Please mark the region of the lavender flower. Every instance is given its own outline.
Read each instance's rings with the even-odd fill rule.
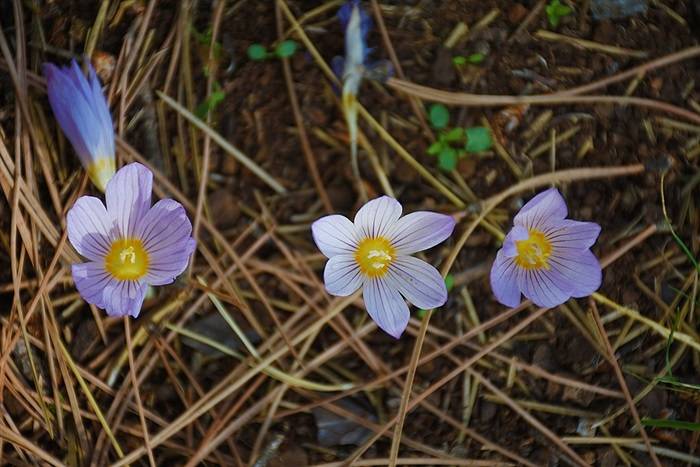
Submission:
[[[43,72],[47,80],[47,91],[50,104],[56,118],[64,133],[73,146],[82,164],[92,181],[101,191],[105,190],[106,185],[115,172],[115,147],[112,121],[106,101],[92,65],[89,65],[89,75],[87,80],[74,59],[69,67],[59,68],[49,63],[43,64]]]
[[[600,264],[589,248],[594,244],[600,232],[600,225],[590,222],[582,222],[566,219],[567,208],[564,200],[556,188],[552,188],[533,197],[514,218],[514,226],[505,238],[503,246],[498,252],[490,274],[491,286],[498,301],[512,308],[520,303],[521,293],[537,305],[543,307],[553,307],[563,303],[572,297],[587,297],[600,287],[602,274]]]
[[[349,296],[362,286],[364,300],[369,314],[379,327],[395,338],[399,338],[405,329],[409,319],[409,310],[402,296],[419,308],[430,309],[443,305],[447,299],[447,290],[443,279],[434,267],[409,255],[432,247],[448,238],[454,229],[455,221],[451,216],[429,212],[415,212],[402,217],[402,205],[391,197],[384,196],[368,202],[357,213],[353,222],[341,215],[326,216],[314,222],[312,226],[313,237],[317,246],[328,259],[324,272],[325,287],[330,294],[338,296]]]
[[[162,199],[151,207],[152,172],[141,164],[132,163],[119,170],[106,185],[106,207],[98,198],[87,196],[80,197],[67,214],[67,228],[69,241],[88,262],[72,265],[73,279],[80,294],[88,302],[104,310],[111,316],[139,315],[147,285],[157,286],[172,283],[177,276],[183,272],[195,247],[195,241],[191,236],[192,226],[181,204],[171,199]]]

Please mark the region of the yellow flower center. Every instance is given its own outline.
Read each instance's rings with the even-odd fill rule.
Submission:
[[[108,253],[105,258],[105,268],[113,277],[119,280],[136,280],[141,278],[147,273],[149,262],[149,258],[148,254],[144,248],[141,240],[133,238],[126,238],[117,240],[113,242]]]
[[[390,241],[383,237],[376,237],[374,238],[366,238],[361,241],[355,253],[355,259],[362,273],[367,276],[372,278],[381,277],[386,274],[390,265],[395,258],[395,250]]]
[[[527,269],[549,269],[548,259],[552,251],[552,246],[550,242],[543,233],[537,230],[529,230],[529,239],[521,240],[515,242],[517,253],[515,260],[516,264],[521,267]]]

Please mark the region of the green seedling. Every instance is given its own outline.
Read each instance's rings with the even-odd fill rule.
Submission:
[[[480,53],[475,53],[468,56],[462,56],[460,55],[453,57],[452,61],[455,66],[459,68],[464,66],[468,64],[477,65],[482,63],[486,58],[484,54]]]
[[[455,169],[460,158],[468,154],[480,152],[490,149],[492,145],[492,139],[489,129],[484,127],[454,128],[448,129],[450,117],[448,109],[443,105],[434,103],[429,109],[428,113],[431,126],[438,131],[437,141],[430,145],[427,151],[429,155],[437,156],[438,168],[444,171],[449,172]]]
[[[572,8],[567,5],[561,4],[560,0],[551,0],[546,9],[546,13],[549,23],[551,27],[555,28],[559,25],[561,18],[565,17],[569,15],[573,12]]]
[[[213,112],[216,108],[225,98],[225,94],[218,82],[214,82],[213,85],[212,92],[207,100],[198,105],[195,110],[195,114],[199,119],[204,120],[209,112]]]
[[[247,50],[247,54],[250,59],[254,61],[263,61],[272,58],[288,58],[295,54],[298,48],[298,44],[293,40],[285,40],[278,44],[273,51],[268,51],[264,45],[256,43],[252,44]]]

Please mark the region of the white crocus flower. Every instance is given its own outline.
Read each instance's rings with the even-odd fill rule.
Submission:
[[[341,215],[328,215],[314,222],[312,226],[313,237],[319,249],[329,259],[324,270],[325,287],[330,294],[337,296],[349,296],[361,287],[367,311],[379,327],[395,338],[399,338],[408,324],[409,310],[404,298],[419,308],[430,309],[441,306],[447,301],[447,291],[443,278],[433,266],[410,255],[437,245],[449,237],[454,230],[455,222],[451,216],[425,211],[415,212],[402,217],[402,205],[392,197],[384,196],[366,203],[357,213],[353,222]]]

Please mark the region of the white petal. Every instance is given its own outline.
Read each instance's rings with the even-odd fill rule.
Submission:
[[[400,203],[393,198],[387,196],[383,196],[368,202],[359,209],[354,219],[354,223],[360,234],[363,238],[368,237],[372,238],[382,236],[387,237],[390,230],[398,220],[402,212],[402,207]]]
[[[455,221],[452,216],[431,212],[423,211],[419,211],[407,215],[398,220],[394,226],[390,231],[390,241],[399,254],[410,254],[430,248],[440,243],[449,237],[453,232],[455,225]]]
[[[398,258],[390,267],[387,279],[390,285],[393,284],[404,297],[412,304],[422,309],[430,309],[442,306],[447,300],[448,295],[444,280],[436,268],[421,260],[410,256],[403,256]]]
[[[331,215],[320,218],[311,225],[312,235],[317,246],[324,255],[329,258],[339,254],[353,254],[356,250],[358,243],[357,235],[355,227],[351,221],[343,216],[339,215]]]
[[[326,264],[324,271],[324,281],[326,289],[331,295],[340,296],[349,296],[360,288],[363,281],[363,277],[357,263],[352,255],[342,254],[331,257]]]
[[[363,296],[367,310],[370,316],[377,324],[380,328],[395,338],[399,338],[407,326],[410,316],[407,304],[401,296],[398,291],[390,287],[387,282],[381,279],[370,279],[365,281],[363,289]]]

